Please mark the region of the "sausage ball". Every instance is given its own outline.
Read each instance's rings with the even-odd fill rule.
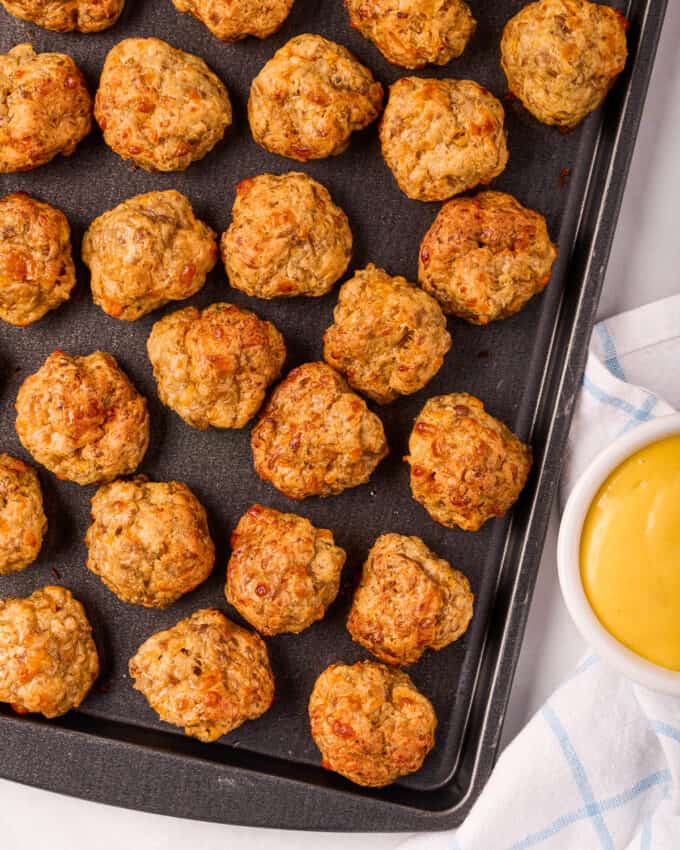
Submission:
[[[210,743],[237,728],[246,721],[259,717],[271,706],[274,695],[274,681],[265,644],[259,636],[233,623],[215,609],[201,609],[169,629],[151,635],[128,663],[135,689],[141,692],[163,721],[184,728],[185,734]]]
[[[118,19],[123,9],[125,0],[0,0],[0,2],[10,14],[49,30],[60,32],[77,31],[86,33],[102,31],[112,26]]]
[[[251,444],[256,473],[263,479],[270,482],[285,495],[293,499],[333,495],[366,482],[377,465],[389,453],[381,420],[368,409],[364,400],[352,392],[340,374],[323,362],[304,364],[290,372],[274,391],[251,434]]]
[[[92,104],[83,75],[70,56],[57,53],[36,53],[30,44],[19,44],[6,54],[0,54],[0,173],[27,171],[47,163],[59,154],[66,156],[73,154],[78,143],[91,131]]]
[[[434,520],[445,526],[458,527],[467,531],[476,531],[490,518],[503,515],[515,502],[526,482],[532,461],[531,448],[523,443],[501,422],[485,412],[483,403],[469,394],[458,393],[430,398],[416,419],[409,441],[409,455],[405,459],[411,466],[411,488],[413,496],[428,512]]]
[[[435,300],[401,276],[393,277],[370,263],[364,270],[359,271],[341,287],[333,323],[324,334],[324,357],[327,362],[344,374],[350,386],[379,403],[386,404],[403,395],[416,393],[437,373],[451,344],[444,315]]]
[[[513,197],[504,193],[488,191],[471,198],[456,198],[444,205],[421,243],[419,257],[419,284],[437,299],[446,312],[480,325],[508,317],[519,311],[533,295],[542,291],[549,281],[557,250],[550,239],[545,220],[539,213],[524,207]]]
[[[237,185],[231,223],[221,240],[222,255],[231,286],[255,297],[265,298],[325,295],[346,270],[352,254],[352,235],[346,215],[332,200],[327,188],[305,174],[293,172],[282,175],[264,174],[243,180]]]
[[[462,54],[477,25],[465,0],[344,0],[352,26],[373,42],[389,62],[410,69],[422,68],[428,63],[444,65]]]
[[[203,287],[207,275],[217,261],[216,233],[195,217],[190,203],[185,196],[174,190],[148,192],[129,199],[94,220],[84,235],[82,247],[83,262],[90,268],[93,299],[104,311],[115,318],[134,320],[172,301],[190,297]]]
[[[92,499],[91,508],[92,522],[84,539],[88,550],[87,567],[102,579],[109,589],[123,601],[148,607],[166,607],[201,584],[211,572],[214,564],[214,549],[204,508],[188,487],[180,482],[151,482],[142,476],[130,480],[119,480],[100,488]]]
[[[132,159],[136,164],[149,171],[183,171],[194,161],[202,159],[222,138],[232,119],[231,105],[226,87],[201,58],[178,49],[156,38],[128,38],[117,44],[107,55],[95,100],[95,117],[102,130],[105,142],[123,159]]]
[[[279,511],[256,504],[242,516],[230,539],[232,552],[227,571],[226,598],[250,624],[263,634],[298,633],[324,617],[327,608],[337,596],[342,568],[346,559],[346,551],[335,545],[332,531],[317,528],[304,517]]]
[[[429,549],[419,537],[384,533],[374,544],[364,565],[361,581],[355,593],[347,624],[351,637],[385,663],[406,666],[417,662],[426,649],[440,650],[460,637],[466,630],[472,617],[474,598],[466,577]]]
[[[330,665],[316,680],[309,702],[309,713],[312,736],[322,755],[322,766],[339,773],[358,785],[380,787],[396,781],[399,777],[419,770],[426,756],[434,745],[434,735],[437,723],[435,712],[429,700],[419,692],[407,674],[375,662],[365,661],[351,665],[339,664]]]
[[[47,527],[47,520],[44,513],[41,488],[36,472],[22,461],[7,454],[0,454],[0,576],[21,571],[35,560],[39,554]]]
[[[99,673],[98,653],[92,637],[92,629],[82,606],[65,587],[47,586],[37,590],[28,598],[11,598],[0,600],[0,702],[8,702],[17,713],[40,713],[49,718],[60,716],[80,705],[87,695]]]
[[[625,65],[627,57],[626,31],[629,23],[622,13],[605,4],[588,2],[584,0],[542,0],[526,5],[505,25],[501,43],[501,61],[510,90],[539,121],[568,130],[574,128],[591,112],[599,106]]]
[[[238,41],[250,35],[262,39],[274,34],[283,24],[293,5],[294,0],[236,0],[173,0],[173,4],[179,12],[191,14],[202,23],[219,39],[226,42]]]
[[[243,428],[262,405],[267,388],[279,375],[286,356],[285,344],[282,336],[272,323],[261,319],[251,312],[226,303],[216,303],[202,310],[188,307],[166,316],[154,324],[147,342],[147,349],[161,401],[173,410],[190,426],[203,430],[211,426],[219,428]]]
[[[442,201],[482,184],[487,184],[504,170],[508,159],[503,107],[499,101],[485,89],[471,80],[405,78],[395,81],[390,88],[389,98],[380,126],[380,137],[383,156],[402,191],[410,198],[423,201]]]
[[[72,258],[69,223],[61,211],[22,192],[0,197],[0,319],[18,326],[26,326],[36,321],[68,299],[76,281],[74,264]]]
[[[16,429],[22,443],[35,459],[58,477],[84,485],[107,481],[135,471],[147,449],[149,441],[149,419],[146,400],[135,388],[110,354],[99,351],[87,356],[72,356],[55,350],[37,372],[25,380],[18,393]]]
[[[255,141],[270,152],[302,161],[323,158],[342,153],[348,146],[352,132],[363,129],[377,118],[382,104],[383,92],[381,84],[375,81],[371,73],[344,47],[318,35],[304,34],[292,39],[275,53],[252,82],[248,106],[249,121]]]

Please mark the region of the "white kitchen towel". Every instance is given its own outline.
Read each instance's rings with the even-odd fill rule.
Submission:
[[[404,850],[661,850],[680,850],[680,699],[665,697],[632,685],[593,654],[587,656],[501,755],[489,781],[462,827],[454,832],[421,835],[404,843]],[[566,496],[582,470],[598,451],[623,432],[645,421],[680,409],[680,294],[618,316],[596,326],[591,342],[587,366],[575,411],[563,477],[562,496]]]

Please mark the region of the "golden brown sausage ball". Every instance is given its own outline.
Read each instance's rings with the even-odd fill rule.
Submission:
[[[178,11],[191,14],[202,23],[219,39],[226,42],[238,41],[248,36],[253,36],[263,39],[273,34],[282,26],[292,7],[294,0],[223,0],[173,0],[174,5]]]
[[[510,316],[519,311],[533,295],[542,291],[549,281],[557,251],[549,236],[545,220],[539,213],[522,206],[516,199],[505,193],[486,191],[472,198],[455,198],[444,205],[422,241],[419,254],[419,284],[438,300],[444,311],[480,325]]]
[[[169,629],[151,635],[128,663],[135,689],[141,692],[163,721],[184,728],[185,734],[206,742],[213,741],[242,725],[245,721],[257,718],[269,709],[274,697],[274,681],[265,644],[259,636],[233,623],[215,609],[201,609]]]
[[[332,366],[344,374],[350,386],[381,404],[389,403],[399,396],[417,392],[437,373],[451,344],[444,315],[435,300],[401,276],[393,277],[370,263],[365,269],[359,271],[341,287],[337,306],[334,311],[334,322],[324,334],[324,358]]]
[[[93,299],[107,314],[119,319],[134,320],[172,301],[190,297],[203,287],[207,275],[217,261],[216,234],[205,224],[196,218],[190,203],[185,196],[173,190],[151,192],[130,198],[93,221],[84,235],[82,247],[83,262],[90,268]]]
[[[352,249],[352,235],[346,215],[332,200],[327,188],[303,173],[291,172],[283,175],[264,174],[243,180],[237,186],[231,224],[221,238],[222,255],[231,286],[251,296],[269,299],[277,297],[306,296],[320,296],[328,292],[345,271],[350,261]]]
[[[487,184],[504,170],[508,157],[503,108],[500,102],[484,88],[471,80],[435,79],[404,77],[390,87],[389,99],[380,124],[380,137],[383,156],[402,191],[410,198],[423,201],[442,201],[482,184]]]
[[[149,419],[146,400],[135,388],[110,354],[99,351],[87,356],[72,356],[55,350],[37,372],[27,378],[19,390],[16,403],[17,414],[16,429],[21,442],[34,458],[61,479],[70,480],[83,485],[108,481],[136,470],[146,451],[149,441]]]
[[[147,342],[147,349],[162,402],[173,409],[188,425],[203,430],[211,426],[219,428],[243,428],[262,405],[268,385],[278,377],[286,357],[285,343],[282,336],[272,323],[261,319],[251,312],[226,303],[216,303],[202,310],[188,307],[166,316],[154,324]]]
[[[368,409],[365,402],[351,390],[339,373],[323,362],[304,364],[290,372],[274,391],[251,434],[251,444],[256,473],[264,480],[269,481],[286,496],[293,499],[333,495],[366,482],[379,462],[387,455],[388,449],[381,420]]]
[[[37,474],[34,470],[22,461],[7,454],[0,454],[0,576],[21,571],[35,560],[39,554],[47,527],[47,520],[44,513],[41,488]]]
[[[503,515],[515,502],[524,486],[530,470],[532,457],[530,447],[524,444],[501,422],[485,412],[483,403],[469,394],[459,393],[430,398],[416,419],[409,441],[409,455],[404,459],[411,465],[411,489],[414,498],[423,505],[433,519],[443,525],[476,532],[489,518]]]
[[[625,66],[627,55],[626,32],[629,23],[621,12],[605,4],[588,2],[584,0],[542,0],[526,5],[505,25],[501,43],[501,60],[510,90],[539,121],[565,129],[573,128],[602,103],[607,93]]]
[[[347,624],[351,637],[385,663],[397,665],[408,665],[417,662],[426,649],[440,650],[460,637],[466,630],[472,617],[474,599],[468,579],[429,549],[419,537],[396,534],[383,534],[375,542],[364,565],[360,584],[355,593]]]
[[[57,53],[36,53],[30,44],[19,44],[6,54],[0,54],[0,173],[27,171],[47,163],[59,154],[66,156],[73,154],[78,143],[91,131],[92,104],[83,75],[70,56]]]
[[[292,39],[275,53],[252,82],[248,107],[250,125],[255,141],[270,152],[302,161],[323,158],[342,153],[348,146],[352,132],[363,129],[377,118],[382,104],[383,90],[381,84],[375,81],[369,69],[365,67],[344,47],[318,35],[304,34]]]
[[[87,531],[85,542],[88,549],[87,567],[102,579],[109,589],[123,601],[148,607],[166,607],[201,584],[211,572],[214,564],[214,546],[209,532],[205,509],[187,486],[180,482],[151,482],[142,476],[130,480],[119,480],[100,488],[92,499],[91,508],[92,523]]]
[[[77,31],[86,33],[102,31],[112,26],[118,19],[123,9],[125,0],[0,0],[2,4],[9,13],[17,17],[31,22],[48,30],[60,32]]]
[[[99,673],[99,662],[90,624],[82,606],[65,587],[45,586],[26,598],[11,598],[0,600],[0,701],[9,703],[17,713],[40,713],[49,718],[60,716],[80,705],[87,695]]]
[[[346,558],[344,550],[335,545],[332,531],[319,529],[304,517],[279,511],[255,504],[242,516],[230,539],[232,552],[227,571],[226,598],[252,626],[265,635],[273,635],[286,632],[298,633],[324,617],[326,610],[336,597],[339,589],[341,572]]]
[[[322,766],[339,773],[358,785],[380,787],[396,781],[399,777],[419,770],[426,756],[433,746],[437,720],[431,702],[417,690],[407,673],[374,662],[364,661],[352,665],[336,664],[330,666],[317,678],[309,702],[309,713],[312,736],[322,755]]]
[[[345,0],[351,25],[374,43],[389,62],[410,69],[418,69],[429,63],[443,65],[461,55],[477,24],[465,0]]]
[[[105,142],[123,159],[132,159],[136,164],[149,171],[184,171],[192,162],[202,159],[222,138],[232,119],[231,105],[226,87],[201,58],[178,49],[156,38],[128,38],[117,44],[107,55],[95,100],[95,117],[102,130]]]
[[[70,229],[67,219],[61,211],[22,192],[17,192],[0,198],[0,319],[18,326],[26,326],[36,321],[68,299],[76,281],[70,241]]]

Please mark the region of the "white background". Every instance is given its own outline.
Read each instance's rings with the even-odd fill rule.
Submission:
[[[616,236],[599,315],[605,317],[680,291],[680,209],[680,67],[680,1],[671,0]],[[149,850],[251,850],[301,850],[350,846],[354,850],[388,850],[400,844],[404,835],[337,835],[259,830],[193,822],[145,814],[79,801],[0,780],[0,850],[117,850],[121,847]],[[568,619],[557,586],[555,555],[557,518],[554,512],[505,727],[504,744],[516,734],[585,650],[581,641]]]

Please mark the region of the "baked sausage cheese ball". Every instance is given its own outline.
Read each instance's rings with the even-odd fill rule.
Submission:
[[[21,571],[33,562],[38,556],[47,527],[47,521],[43,508],[42,492],[37,474],[34,470],[22,461],[2,452],[0,456],[0,576]]]
[[[508,159],[503,107],[497,99],[485,89],[471,80],[431,79],[404,76],[390,87],[389,98],[380,125],[380,137],[383,156],[402,191],[410,198],[423,201],[442,201],[482,184],[487,184],[504,170]]]
[[[465,0],[345,0],[351,26],[373,42],[389,62],[410,69],[417,69],[429,64],[444,65],[462,54],[477,25]]]
[[[99,673],[98,653],[92,637],[92,629],[82,606],[65,587],[45,586],[26,598],[11,598],[0,600],[0,701],[9,703],[17,713],[40,713],[49,718],[60,716],[80,705],[87,695]]]
[[[191,14],[202,23],[219,39],[226,42],[238,41],[250,35],[262,39],[274,34],[283,24],[293,5],[294,0],[219,0],[173,0],[174,5],[179,12]]]
[[[214,564],[214,547],[209,531],[205,509],[187,486],[180,482],[150,482],[143,475],[131,480],[119,480],[101,487],[93,497],[91,505],[92,522],[84,539],[88,550],[87,567],[102,579],[109,589],[123,601],[148,607],[166,607],[201,584],[211,572]]]
[[[363,129],[377,118],[382,104],[383,92],[381,84],[375,81],[369,69],[362,65],[345,47],[317,35],[303,34],[292,39],[275,53],[252,82],[248,106],[249,121],[255,141],[270,152],[301,161],[323,158],[342,153],[348,146],[352,132]]]
[[[17,192],[0,198],[0,319],[18,326],[26,326],[36,321],[68,299],[76,281],[74,264],[72,258],[69,223],[61,211],[22,192]]]
[[[222,255],[231,286],[255,297],[264,298],[325,295],[346,270],[352,254],[352,235],[346,215],[332,200],[327,188],[304,173],[291,172],[283,175],[264,174],[243,180],[237,185],[231,223],[223,235],[221,243]]]
[[[333,495],[366,482],[379,462],[387,455],[388,449],[381,420],[368,409],[365,402],[351,390],[339,373],[324,362],[305,363],[292,371],[275,389],[251,434],[251,441],[255,470],[262,479],[270,482],[285,495],[293,499]]]
[[[0,54],[0,173],[27,171],[47,163],[58,155],[69,156],[74,152],[79,142],[91,131],[92,104],[83,75],[71,57],[60,53],[36,53],[30,44],[19,44],[6,54]]]
[[[226,598],[250,624],[263,634],[299,633],[323,617],[338,593],[341,573],[346,557],[344,550],[335,545],[332,532],[327,529],[318,529],[304,517],[279,511],[255,504],[241,517],[231,537],[232,552],[227,569]]]
[[[599,106],[625,65],[627,57],[626,31],[629,23],[621,12],[603,3],[593,3],[586,0],[542,0],[526,5],[505,25],[501,43],[501,60],[510,90],[539,121],[568,130],[578,125],[588,114]]]
[[[211,426],[219,428],[243,428],[262,405],[267,388],[279,375],[286,356],[285,344],[282,336],[272,323],[261,319],[251,312],[227,303],[216,303],[202,310],[188,307],[166,316],[154,324],[147,342],[147,349],[157,384],[160,399],[192,427],[203,430]]]
[[[91,272],[91,285],[94,302],[108,314],[119,319],[134,320],[172,301],[190,297],[203,287],[207,275],[217,261],[216,234],[205,224],[196,218],[190,203],[185,196],[173,190],[151,192],[133,197],[95,219],[90,225],[83,238],[82,259]]]
[[[156,38],[128,38],[117,44],[107,55],[95,100],[95,117],[102,130],[105,142],[123,159],[132,159],[136,164],[149,171],[182,171],[195,161],[203,158],[222,138],[232,119],[231,105],[226,87],[201,58],[178,49]]]
[[[359,271],[341,287],[338,302],[334,312],[334,322],[324,334],[324,359],[342,373],[353,388],[381,404],[389,403],[399,396],[412,394],[424,387],[440,368],[451,345],[451,340],[443,313],[435,300],[401,276],[392,277],[370,263],[365,269]]]
[[[351,637],[385,663],[397,665],[409,665],[417,662],[426,649],[440,650],[463,635],[472,619],[474,598],[467,577],[429,549],[419,537],[384,533],[374,544],[364,565],[360,584],[355,593],[347,624]]]
[[[48,30],[60,32],[77,31],[86,33],[102,31],[112,26],[118,19],[123,9],[125,0],[0,0],[2,4],[9,13],[17,17],[31,22]]]
[[[265,644],[259,636],[233,623],[216,609],[201,609],[169,629],[151,635],[128,664],[135,689],[141,692],[163,721],[184,728],[185,734],[206,742],[213,741],[242,725],[245,721],[257,718],[269,709],[274,697],[274,681]]]
[[[149,419],[146,400],[135,388],[110,354],[99,351],[87,356],[72,356],[55,350],[37,372],[27,378],[20,388],[16,403],[17,414],[16,429],[22,443],[35,459],[58,477],[84,485],[108,481],[134,471],[142,460],[149,443]]]
[[[417,771],[434,745],[434,735],[437,723],[435,712],[429,700],[419,692],[406,673],[374,662],[364,661],[352,665],[332,664],[317,678],[309,702],[309,713],[312,736],[322,755],[322,765],[363,786],[382,787],[395,781],[401,776]]]
[[[461,528],[468,531],[476,531],[490,518],[503,515],[515,502],[524,486],[531,466],[531,449],[517,438],[507,426],[487,413],[481,401],[465,392],[430,398],[416,419],[409,441],[409,455],[405,459],[411,466],[411,489],[414,498],[423,505],[433,519],[444,526]]]
[[[471,198],[455,198],[444,205],[422,241],[419,253],[419,284],[438,300],[444,311],[480,325],[510,316],[519,311],[532,296],[542,291],[549,281],[557,250],[550,239],[545,220],[542,215],[521,205],[516,199],[505,193],[488,191]]]

